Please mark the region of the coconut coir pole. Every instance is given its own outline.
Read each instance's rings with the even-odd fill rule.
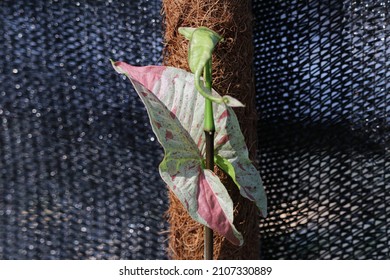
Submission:
[[[225,40],[218,44],[213,56],[213,88],[223,95],[228,94],[235,97],[245,104],[245,108],[235,110],[248,147],[251,159],[255,159],[256,149],[256,127],[255,94],[252,67],[253,56],[251,4],[251,0],[163,0],[164,32],[164,64],[189,70],[188,63],[188,41],[178,33],[178,27],[193,27],[206,26],[221,35]],[[259,259],[259,217],[256,205],[241,196],[237,188],[225,174],[215,169],[228,191],[233,200],[234,206],[234,223],[237,229],[243,234],[245,244],[241,247],[234,246],[218,234],[214,232],[214,259]],[[204,227],[191,219],[184,208],[174,194],[170,193],[170,203],[167,215],[170,226],[169,239],[169,254],[172,259],[203,259],[204,253]]]

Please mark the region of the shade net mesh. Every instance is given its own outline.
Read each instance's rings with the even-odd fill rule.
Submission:
[[[264,258],[275,259],[390,259],[390,116],[390,1],[255,1],[255,56],[257,100],[259,115],[259,161],[270,204],[270,215],[261,225]]]
[[[112,69],[109,59],[123,60],[136,65],[162,64],[162,31],[161,2],[156,0],[116,1],[16,1],[0,1],[0,164],[0,259],[167,259],[167,225],[165,214],[168,208],[167,188],[158,175],[158,165],[164,154],[152,131],[144,108],[129,83]],[[390,1],[265,1],[253,0],[254,26],[256,105],[259,117],[257,161],[269,199],[269,216],[260,222],[261,246],[258,254],[267,259],[390,259],[390,100],[389,89],[390,43]]]
[[[163,216],[167,208],[167,192],[158,175],[157,167],[162,157],[162,151],[150,128],[145,109],[134,93],[130,84],[114,71],[109,59],[124,60],[137,65],[158,64],[162,57],[160,2],[144,1],[0,1],[0,33],[4,34],[0,43],[1,60],[0,97],[0,258],[77,259],[86,258],[107,259],[163,259],[166,255],[166,238],[162,233],[168,229]]]

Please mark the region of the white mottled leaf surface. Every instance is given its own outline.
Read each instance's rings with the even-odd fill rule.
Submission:
[[[204,99],[197,91],[195,87],[193,74],[177,68],[161,66],[136,67],[122,62],[116,62],[113,67],[120,73],[124,73],[129,77],[147,109],[154,132],[165,151],[165,157],[160,166],[160,173],[163,179],[174,192],[187,209],[192,218],[203,224],[207,225],[228,238],[233,243],[242,244],[242,236],[237,232],[232,223],[233,215],[233,208],[231,200],[225,188],[216,176],[208,170],[203,170],[202,159],[205,155],[205,138],[203,129]],[[240,189],[241,195],[255,202],[263,216],[267,216],[267,201],[260,175],[249,159],[247,148],[236,117],[234,111],[224,104],[214,104],[214,115],[216,124],[215,143],[215,150],[218,155],[228,161],[234,169],[235,181]],[[214,90],[213,95],[220,97]]]
[[[199,150],[192,137],[179,121],[179,116],[191,123],[203,123],[193,118],[201,118],[200,114],[194,115],[190,109],[194,106],[190,104],[193,98],[175,93],[171,84],[161,78],[166,67],[160,67],[152,69],[147,69],[147,73],[153,73],[153,78],[147,75],[142,78],[136,76],[141,67],[134,67],[124,63],[118,62],[113,65],[118,72],[126,74],[130,79],[138,94],[146,106],[153,130],[164,149],[166,155],[159,168],[160,174],[162,178],[179,199],[192,218],[218,232],[235,245],[242,245],[243,241],[242,235],[237,231],[233,224],[233,204],[229,195],[217,176],[208,170],[204,170],[202,164],[202,157]],[[187,85],[178,77],[176,87],[185,89]],[[149,82],[154,85],[151,91],[147,86]],[[167,104],[173,105],[169,110]],[[203,132],[201,126],[199,131]],[[166,105],[162,100],[167,101]]]

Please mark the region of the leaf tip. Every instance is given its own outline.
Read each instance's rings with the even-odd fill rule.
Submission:
[[[260,207],[260,213],[263,218],[265,218],[269,215],[268,214],[266,207],[262,207],[261,209]]]
[[[178,30],[178,32],[182,35],[188,40],[190,40],[192,36],[192,35],[196,28],[188,27],[179,27]]]
[[[227,95],[223,96],[222,98],[223,104],[224,102],[227,106],[234,107],[244,107],[246,106],[237,99],[231,96]]]
[[[117,73],[124,74],[124,72],[119,66],[120,62],[119,61],[115,61],[111,59],[110,60],[111,64],[114,69]]]

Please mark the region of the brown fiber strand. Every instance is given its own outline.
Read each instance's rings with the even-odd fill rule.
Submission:
[[[188,43],[185,38],[178,33],[178,28],[182,26],[187,27],[193,27],[206,26],[223,36],[224,41],[218,44],[213,56],[213,87],[221,94],[228,94],[237,98],[247,106],[245,108],[236,110],[237,115],[250,152],[250,156],[253,160],[256,152],[256,121],[257,117],[254,100],[255,93],[253,80],[252,65],[253,56],[252,33],[251,0],[163,0],[163,7],[162,12],[164,17],[165,31],[164,64],[189,70],[187,61]],[[229,191],[234,203],[234,223],[237,229],[243,234],[245,244],[241,247],[234,246],[219,235],[214,232],[214,259],[259,259],[259,241],[258,230],[259,218],[256,206],[251,202],[239,195],[237,188],[221,171],[215,170]],[[167,215],[170,226],[169,235],[169,256],[174,259],[203,259],[203,226],[191,219],[175,195],[170,192],[170,204]]]

